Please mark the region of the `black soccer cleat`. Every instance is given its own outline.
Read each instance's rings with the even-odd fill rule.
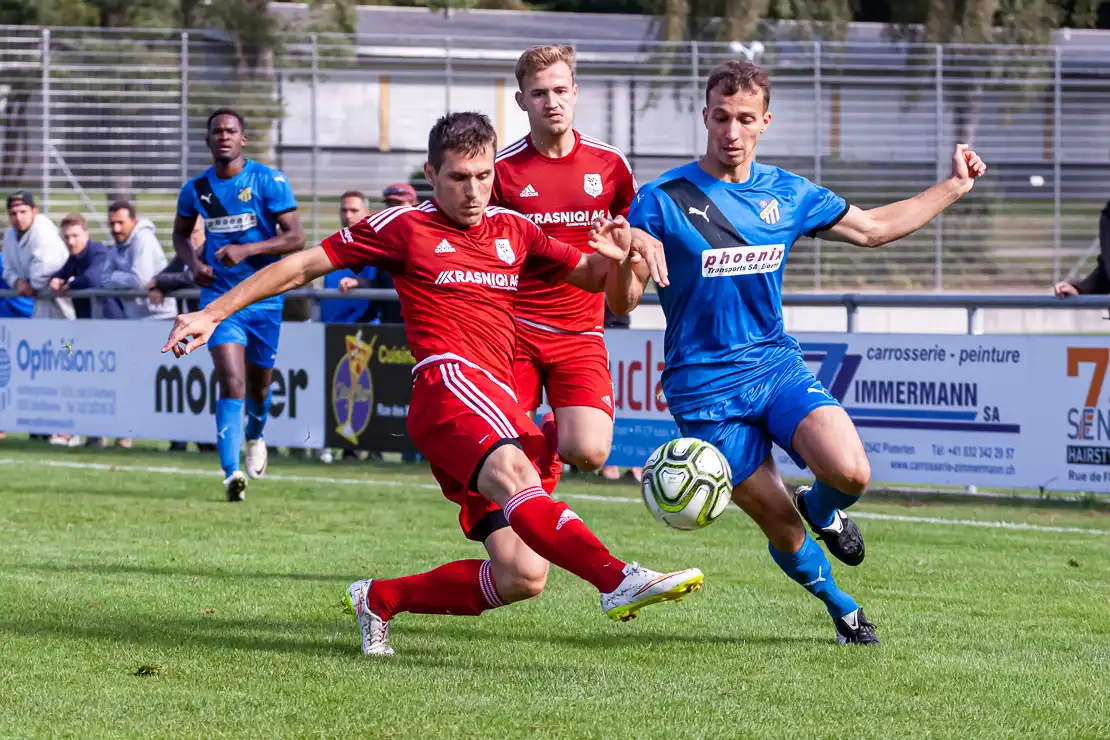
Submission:
[[[837,632],[837,640],[840,645],[852,644],[869,645],[880,645],[873,625],[867,619],[861,607],[856,610],[833,621]]]
[[[798,486],[791,497],[799,513],[816,535],[816,539],[824,542],[830,554],[845,564],[851,566],[857,566],[864,560],[865,554],[864,541],[856,523],[839,510],[835,510],[832,524],[827,527],[820,527],[809,519],[803,495],[811,489],[807,486]]]
[[[241,502],[245,500],[245,492],[247,485],[247,479],[242,472],[237,470],[232,473],[224,482],[226,497],[229,502]]]

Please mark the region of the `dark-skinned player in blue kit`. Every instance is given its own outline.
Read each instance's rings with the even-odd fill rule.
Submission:
[[[183,186],[179,195],[173,233],[174,248],[200,285],[202,308],[264,267],[304,248],[305,236],[290,183],[282,172],[245,157],[244,119],[233,110],[224,108],[212,113],[207,122],[206,144],[213,156],[213,166]],[[284,295],[277,295],[243,309],[224,321],[208,342],[220,389],[216,407],[217,443],[227,501],[243,501],[248,480],[240,469],[240,449],[245,431],[247,476],[260,479],[267,468],[267,448],[262,434],[270,409],[272,372],[278,351]],[[204,220],[206,239],[203,261],[192,247],[191,236],[197,218]],[[247,421],[242,424],[245,404]]]
[[[986,164],[963,144],[956,146],[949,178],[914,197],[865,211],[802,177],[755,160],[756,143],[771,123],[769,78],[757,65],[733,60],[717,68],[708,79],[703,117],[707,132],[707,152],[701,159],[671,170],[638,190],[628,221],[663,243],[670,284],[659,290],[666,321],[663,391],[681,433],[716,445],[726,457],[733,473],[733,500],[762,528],[775,564],[825,604],[841,644],[878,644],[874,627],[855,600],[836,585],[826,553],[806,531],[803,520],[839,561],[854,566],[864,559],[864,541],[856,524],[844,512],[862,496],[871,476],[865,450],[848,414],[806,366],[798,341],[786,334],[782,312],[782,274],[791,246],[802,235],[874,248],[915,232],[973,188],[974,179],[986,173]],[[811,470],[817,481],[788,494],[770,452],[774,442],[800,466]]]

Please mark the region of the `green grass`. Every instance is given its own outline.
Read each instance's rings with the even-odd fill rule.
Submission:
[[[1100,529],[1093,534],[979,528],[865,519],[869,558],[858,569],[836,568],[840,583],[864,604],[885,643],[876,649],[838,648],[823,608],[773,567],[757,529],[736,510],[697,534],[665,531],[638,502],[568,499],[618,555],[657,568],[697,565],[706,572],[706,586],[684,602],[649,608],[628,625],[605,621],[592,588],[557,570],[541,598],[474,618],[399,615],[393,626],[394,659],[363,659],[353,621],[339,606],[347,583],[364,575],[400,575],[482,552],[458,533],[456,513],[419,466],[356,463],[327,466],[281,458],[270,466],[276,476],[326,476],[347,481],[254,480],[245,505],[224,504],[214,455],[60,450],[9,440],[0,449],[0,736],[7,737],[518,737],[1093,737],[1110,735],[1110,516],[1081,509],[863,503],[860,512]],[[576,475],[560,489],[569,496],[636,497],[634,486],[585,482]],[[135,466],[175,466],[207,475],[143,472]],[[116,470],[47,466],[43,462],[100,462]]]

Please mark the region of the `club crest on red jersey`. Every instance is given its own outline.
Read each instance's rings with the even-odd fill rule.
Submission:
[[[602,194],[604,187],[600,174],[594,173],[584,175],[584,192],[591,196],[596,198]]]
[[[515,264],[516,256],[513,250],[509,239],[505,238],[498,238],[494,240],[498,257],[508,265]]]

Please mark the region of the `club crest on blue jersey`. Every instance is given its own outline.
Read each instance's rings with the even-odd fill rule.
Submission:
[[[760,219],[769,225],[774,225],[778,223],[780,219],[780,211],[777,199],[773,199],[769,201],[763,200],[759,200],[760,214]]]

